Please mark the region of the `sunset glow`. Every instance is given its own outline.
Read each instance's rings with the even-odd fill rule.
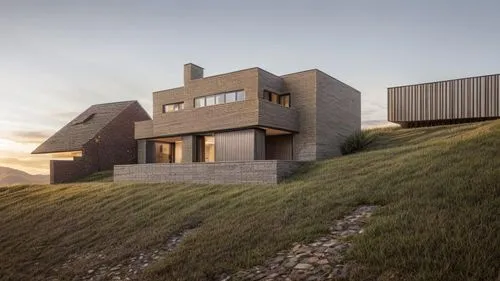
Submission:
[[[319,68],[362,92],[362,120],[368,124],[383,123],[387,118],[387,87],[429,81],[434,81],[500,72],[500,37],[496,36],[499,23],[497,0],[475,6],[469,1],[456,1],[452,6],[444,2],[426,1],[353,1],[340,4],[335,1],[321,1],[313,5],[303,1],[263,1],[259,5],[254,1],[207,1],[191,2],[153,1],[146,3],[138,1],[68,1],[59,2],[23,1],[4,1],[0,9],[0,32],[2,36],[0,47],[0,83],[2,87],[0,109],[0,165],[16,168],[32,173],[48,173],[50,155],[29,155],[33,149],[91,105],[126,100],[137,100],[150,114],[152,107],[151,92],[159,90],[178,87],[183,84],[181,65],[192,61],[209,67],[205,76],[258,66],[273,73],[280,74],[307,69]]]

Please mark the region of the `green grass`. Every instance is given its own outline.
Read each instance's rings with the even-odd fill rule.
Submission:
[[[351,276],[352,280],[466,280],[496,280],[500,266],[500,121],[417,129],[381,129],[374,132],[378,138],[362,152],[312,164],[283,184],[273,187],[236,185],[146,184],[83,183],[53,186],[21,186],[0,188],[0,280],[43,280],[52,267],[62,264],[71,254],[102,252],[108,257],[102,262],[113,266],[127,257],[159,246],[171,235],[189,227],[198,226],[168,258],[147,271],[144,280],[211,280],[223,272],[232,272],[258,264],[296,241],[310,241],[325,234],[333,220],[341,217],[361,204],[376,204],[380,206],[366,227],[366,232],[354,239],[355,246],[347,256],[359,265]],[[89,269],[83,266],[60,275],[61,280],[71,280],[73,275]],[[89,267],[101,261],[91,260]]]
[[[113,170],[105,170],[107,171],[102,171],[94,173],[88,176],[78,180],[76,181],[80,183],[87,182],[113,182]]]

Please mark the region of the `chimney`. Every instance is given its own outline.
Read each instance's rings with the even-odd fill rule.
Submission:
[[[194,64],[190,63],[184,65],[184,85],[186,85],[191,80],[203,78],[203,68]]]

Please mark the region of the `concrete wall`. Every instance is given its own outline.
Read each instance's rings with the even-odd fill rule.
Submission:
[[[348,136],[361,129],[361,93],[357,90],[342,82],[320,71],[317,71],[316,116],[316,159],[325,159],[341,155],[340,146]]]
[[[441,124],[454,121],[458,122],[488,119],[500,117],[500,74],[468,78],[405,86],[388,88],[388,120],[406,126],[411,126]]]
[[[114,169],[114,182],[147,182],[151,183],[164,182],[191,182],[195,183],[228,184],[247,183],[256,184],[276,184],[292,174],[305,163],[296,161],[246,161],[226,162],[179,164],[168,164],[164,163],[154,164],[126,165],[117,165]]]

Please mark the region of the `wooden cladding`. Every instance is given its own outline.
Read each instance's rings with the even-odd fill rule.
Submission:
[[[468,78],[438,82],[390,88],[388,88],[388,120],[394,122],[409,122],[462,119],[500,117],[500,74]]]
[[[257,132],[260,130],[254,129],[250,129],[246,130],[242,130],[217,133],[215,133],[215,143],[216,161],[243,161],[256,160],[255,148]],[[261,134],[257,135],[264,139],[265,136]]]

